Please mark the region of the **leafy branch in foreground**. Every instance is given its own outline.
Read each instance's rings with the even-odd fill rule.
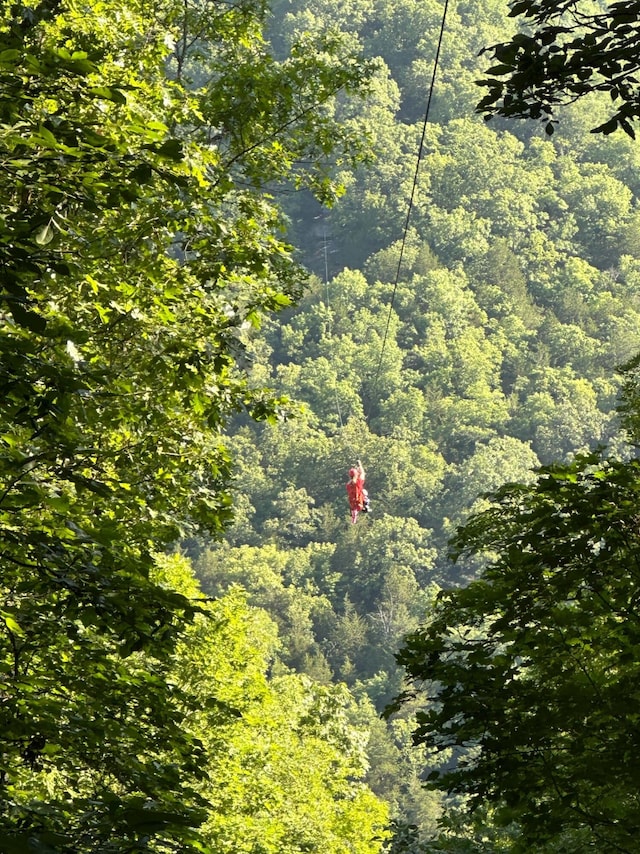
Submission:
[[[326,141],[331,119],[287,122],[312,92],[282,64],[275,70],[259,37],[264,13],[260,2],[230,8],[222,4],[118,3],[45,2],[6,6],[0,16],[0,457],[0,756],[0,848],[7,851],[109,852],[198,850],[203,800],[196,787],[204,745],[181,726],[191,698],[168,678],[175,644],[200,607],[187,596],[153,580],[154,554],[186,533],[201,530],[217,537],[230,517],[231,460],[222,436],[228,417],[242,407],[258,419],[277,419],[286,403],[268,390],[251,388],[243,364],[246,338],[263,316],[292,303],[303,277],[282,237],[282,217],[264,190],[270,182],[284,179],[294,156],[308,150],[307,184],[326,174],[332,150],[316,146],[315,132]],[[366,72],[354,61],[344,68],[330,55],[318,56],[319,96],[365,82]],[[253,133],[255,100],[272,81],[288,89],[279,116],[268,103],[262,116],[263,146],[255,138],[250,159],[239,146]],[[188,30],[201,34],[183,60],[209,82],[184,84],[171,73],[170,50]]]
[[[635,749],[640,733],[637,705],[640,581],[640,463],[605,460],[596,453],[579,458],[571,465],[544,467],[532,486],[507,485],[497,492],[494,505],[462,526],[453,542],[455,557],[487,552],[492,561],[481,577],[466,588],[440,592],[430,624],[409,637],[398,658],[427,704],[419,714],[415,740],[439,752],[454,750],[456,762],[433,773],[434,786],[470,797],[470,806],[492,806],[497,824],[518,826],[520,832],[510,851],[555,850],[552,845],[577,833],[584,845],[626,852],[638,852],[639,778]]]
[[[638,72],[640,68],[640,32],[638,28],[640,4],[635,0],[613,3],[603,11],[594,11],[593,5],[582,0],[513,0],[510,15],[523,19],[522,29],[508,41],[484,49],[495,61],[479,84],[488,91],[476,108],[488,118],[494,115],[509,117],[538,119],[544,122],[547,134],[552,134],[558,107],[595,92],[604,92],[610,97],[612,108],[606,121],[593,128],[594,133],[610,134],[619,128],[635,139],[634,124],[640,116]]]

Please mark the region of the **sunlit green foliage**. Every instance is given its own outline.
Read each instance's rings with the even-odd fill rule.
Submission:
[[[368,731],[358,719],[356,704],[344,686],[320,686],[307,677],[291,674],[269,677],[275,655],[284,643],[292,645],[288,637],[279,638],[277,627],[264,610],[249,606],[237,587],[207,604],[181,640],[171,675],[194,701],[183,724],[201,740],[204,752],[197,786],[207,805],[207,815],[201,831],[205,846],[217,851],[295,854],[302,849],[330,854],[377,854],[381,848],[387,817],[386,808],[365,783]],[[176,587],[193,586],[189,564],[182,558],[163,559],[161,577]]]
[[[420,785],[434,758],[410,747],[414,707],[405,708],[386,726],[375,715],[402,686],[393,653],[429,615],[435,590],[475,578],[489,559],[469,547],[453,569],[446,559],[447,538],[473,513],[491,506],[484,493],[508,481],[532,482],[531,469],[620,438],[613,411],[620,382],[613,366],[632,357],[640,344],[638,155],[625,138],[604,142],[584,134],[601,116],[576,103],[555,135],[473,117],[480,48],[511,37],[502,6],[492,1],[451,9],[402,264],[400,247],[442,7],[437,3],[277,0],[268,14],[262,3],[47,2],[3,8],[0,59],[0,249],[4,312],[0,318],[0,521],[2,525],[2,843],[7,851],[103,852],[188,850],[378,852],[385,812],[363,784],[364,776],[397,820],[389,852],[422,852],[441,818],[445,825],[432,850],[497,853],[522,842],[521,816],[481,809],[473,828]],[[343,481],[357,456],[366,464],[373,513],[349,525]],[[179,560],[156,572],[154,554],[177,539],[193,557],[208,604]],[[578,853],[588,832],[563,820],[560,848]],[[367,102],[334,95],[361,86],[370,73]],[[314,274],[297,306],[306,278],[288,242]],[[262,319],[283,309],[276,324]],[[337,204],[322,212],[316,199]],[[354,165],[370,149],[371,163]]]
[[[401,242],[443,5],[307,2],[277,2],[270,30],[277,50],[284,52],[296,34],[320,32],[329,22],[379,61],[369,103],[338,104],[338,116],[370,137],[374,162],[339,174],[348,192],[328,213],[300,197],[285,200],[291,238],[316,276],[300,301],[252,342],[254,383],[266,380],[306,406],[300,419],[257,428],[239,420],[230,444],[236,451],[238,513],[226,546],[204,550],[194,542],[198,570],[212,590],[231,573],[277,621],[286,640],[278,655],[278,667],[301,669],[323,684],[340,679],[379,708],[402,686],[392,656],[404,636],[428,616],[433,588],[471,582],[487,564],[487,555],[467,553],[453,567],[447,559],[447,540],[470,514],[491,506],[484,494],[512,480],[531,484],[535,468],[608,443],[625,453],[614,408],[621,383],[614,366],[632,357],[640,344],[638,288],[637,152],[626,138],[589,138],[588,130],[604,113],[576,103],[552,138],[534,125],[483,121],[474,115],[482,46],[508,39],[513,29],[496,2],[450,9],[406,242]],[[382,769],[377,779],[399,822],[392,850],[422,851],[434,832],[439,809],[421,811],[418,821],[389,768],[388,756],[395,755],[399,777],[416,785],[433,760],[421,754],[418,768],[408,771],[394,737],[388,729],[374,747]],[[447,810],[442,836],[432,850],[507,851],[520,832],[514,824],[499,829],[489,809],[472,829]],[[344,486],[347,469],[359,456],[365,464],[374,512],[349,525]],[[584,838],[578,830],[559,844],[579,851]]]
[[[264,314],[288,306],[300,287],[301,273],[282,234],[282,219],[264,185],[290,176],[328,201],[340,192],[330,173],[331,154],[348,161],[362,146],[332,120],[330,104],[337,91],[362,84],[366,73],[346,45],[330,37],[295,46],[281,63],[273,60],[261,35],[264,12],[262,5],[44,2],[4,6],[0,19],[0,262],[2,270],[0,329],[0,470],[2,743],[0,845],[5,851],[189,851],[198,849],[198,827],[207,812],[199,783],[206,744],[183,724],[194,699],[170,681],[170,659],[178,636],[200,606],[182,593],[152,580],[153,552],[198,529],[218,538],[229,517],[230,459],[220,432],[231,414],[243,408],[258,419],[277,418],[282,403],[273,394],[248,384],[242,356],[246,334]]]

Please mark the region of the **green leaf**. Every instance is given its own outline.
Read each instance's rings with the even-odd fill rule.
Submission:
[[[38,333],[44,332],[47,325],[46,319],[36,312],[28,310],[20,303],[12,300],[9,304],[9,309],[16,323],[21,326],[33,332]]]
[[[50,243],[54,239],[55,234],[52,222],[51,220],[43,226],[41,228],[35,235],[35,242],[40,246],[44,246]]]
[[[20,50],[16,48],[11,48],[0,51],[0,63],[5,64],[13,64],[17,60],[21,58],[22,54]]]
[[[38,141],[43,143],[49,147],[54,148],[58,148],[58,142],[55,136],[48,128],[41,124],[38,129],[37,135],[35,137]]]
[[[23,629],[12,615],[7,612],[3,610],[0,610],[0,617],[3,621],[9,630],[14,634],[22,636],[25,634]]]
[[[127,100],[122,91],[116,88],[104,86],[96,86],[89,89],[89,94],[95,97],[108,100],[118,104],[126,104]]]
[[[181,161],[184,158],[182,141],[173,138],[167,140],[161,145],[155,149],[158,154],[166,159],[177,161]]]

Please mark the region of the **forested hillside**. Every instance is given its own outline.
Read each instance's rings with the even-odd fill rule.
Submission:
[[[582,852],[602,843],[632,852],[636,742],[621,724],[613,750],[623,754],[617,779],[598,702],[590,700],[599,775],[615,779],[593,824],[611,824],[600,837],[574,818],[586,799],[593,810],[604,790],[596,782],[559,794],[543,787],[548,723],[554,766],[579,728],[592,657],[598,678],[621,674],[601,708],[618,721],[617,697],[630,697],[623,716],[634,715],[636,470],[615,409],[624,384],[627,428],[637,441],[638,370],[615,371],[640,349],[639,150],[627,135],[590,135],[609,105],[591,98],[566,107],[552,136],[541,125],[476,115],[484,46],[509,38],[515,29],[502,0],[450,6],[409,221],[404,231],[444,7],[431,0],[259,0],[181,2],[44,0],[7,6],[0,13],[0,261],[3,271],[0,320],[0,851],[9,854],[196,854],[405,854],[521,851]],[[481,764],[482,782],[455,776],[455,760],[506,724],[540,735],[534,764]],[[372,506],[351,525],[344,482],[357,458],[365,465]],[[534,690],[484,726],[486,703],[495,711],[531,656]],[[442,706],[418,691],[387,707],[406,685],[396,655],[420,689],[432,676],[425,654],[442,677]],[[584,737],[582,754],[565,768],[568,784],[591,768],[593,742]],[[468,797],[478,791],[506,799],[499,808],[481,798],[472,824],[462,814]],[[454,770],[452,796],[423,787],[426,777]],[[494,589],[514,610],[493,630]],[[563,608],[546,594],[556,554],[566,560],[554,588]],[[530,633],[528,586],[539,593],[538,623]],[[450,665],[448,626],[463,639]],[[607,655],[595,655],[599,625],[606,629]],[[519,554],[524,537],[528,549],[514,567],[495,553]],[[528,558],[542,532],[548,540],[538,562]],[[430,720],[449,731],[443,740],[431,737]],[[458,706],[457,675],[471,706]],[[554,720],[545,717],[548,686]]]
[[[602,445],[626,456],[615,410],[621,381],[615,367],[632,357],[640,344],[640,217],[637,206],[639,152],[632,139],[589,134],[606,107],[593,99],[566,108],[552,137],[537,125],[499,119],[486,123],[476,114],[481,47],[506,38],[512,26],[501,3],[456,6],[449,11],[412,212],[400,269],[398,262],[442,12],[439,3],[276,3],[270,30],[278,51],[302,34],[340,28],[377,64],[373,94],[367,101],[338,105],[339,117],[371,141],[375,159],[353,171],[335,166],[347,192],[326,212],[303,194],[283,197],[291,238],[314,277],[300,302],[250,341],[253,382],[270,384],[305,405],[298,418],[259,426],[236,420],[230,437],[237,467],[236,518],[223,546],[192,542],[188,547],[205,590],[216,595],[238,584],[277,621],[282,642],[277,667],[307,674],[320,683],[345,682],[357,698],[380,712],[402,685],[394,657],[405,635],[426,619],[436,589],[466,583],[477,575],[484,559],[467,549],[454,566],[448,558],[448,540],[470,513],[488,506],[482,495],[509,481],[532,482],[532,469]],[[370,783],[391,805],[396,820],[420,826],[418,834],[397,834],[394,850],[412,850],[434,834],[438,809],[434,794],[422,792],[417,782],[431,770],[428,762],[410,745],[411,705],[391,719],[386,730],[371,716]],[[345,489],[348,468],[359,456],[365,465],[373,512],[350,526]]]

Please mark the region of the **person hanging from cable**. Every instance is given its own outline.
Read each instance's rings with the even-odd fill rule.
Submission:
[[[349,469],[349,478],[346,487],[351,513],[351,521],[354,525],[357,520],[359,512],[369,512],[370,503],[368,493],[364,486],[365,482],[365,471],[360,460],[357,460],[357,465]]]

